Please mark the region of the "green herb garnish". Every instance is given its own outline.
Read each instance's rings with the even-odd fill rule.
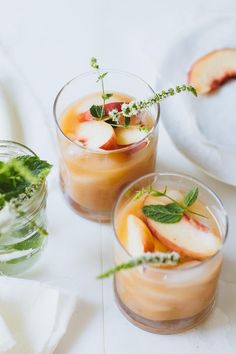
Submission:
[[[184,84],[181,86],[176,86],[174,90],[174,88],[172,88],[155,93],[153,96],[145,100],[139,101],[133,101],[129,103],[124,103],[121,108],[121,112],[116,112],[116,118],[118,119],[121,115],[125,117],[131,117],[140,113],[141,111],[150,107],[154,104],[158,103],[167,98],[181,92],[186,91],[191,92],[194,96],[198,96],[195,88],[191,86],[187,86]],[[115,115],[113,111],[113,113],[113,118]]]
[[[168,89],[157,92],[151,97],[145,100],[139,101],[133,101],[129,103],[123,103],[121,107],[121,112],[116,109],[111,110],[108,114],[107,121],[110,124],[115,126],[120,124],[118,119],[122,116],[125,117],[125,122],[122,126],[125,128],[129,127],[131,117],[140,113],[145,109],[149,108],[154,104],[160,102],[168,97],[173,96],[177,93],[187,91],[191,93],[195,96],[197,96],[197,90],[192,86],[188,86],[184,84],[183,85]],[[90,109],[90,113],[91,113],[93,117],[101,119],[105,116],[105,104],[108,99],[114,94],[105,92],[104,83],[104,78],[108,73],[106,72],[102,73],[96,58],[92,57],[90,61],[90,64],[93,69],[97,70],[98,74],[97,82],[101,81],[102,87],[102,92],[103,106],[97,106],[93,105]]]
[[[129,103],[123,103],[121,107],[121,111],[114,109],[107,113],[107,117],[105,117],[105,104],[108,99],[113,96],[113,93],[109,93],[105,92],[104,83],[104,79],[109,72],[102,73],[100,67],[96,58],[92,57],[90,61],[91,67],[97,71],[98,75],[97,82],[101,81],[102,89],[102,95],[103,105],[92,105],[90,108],[90,112],[92,116],[100,120],[105,118],[106,122],[115,127],[120,127],[127,128],[131,127],[131,117],[140,114],[142,110],[146,109],[150,107],[154,104],[158,103],[167,98],[181,92],[186,91],[191,92],[194,96],[198,96],[195,88],[184,84],[180,86],[176,86],[175,88],[170,88],[156,93],[151,97],[145,100],[139,101],[133,101]],[[140,124],[138,127],[148,132],[148,129]],[[126,118],[123,124],[120,123],[120,118],[122,117]]]
[[[26,200],[32,197],[39,189],[44,182],[52,167],[48,162],[41,160],[36,156],[31,156],[26,155],[20,156],[11,159],[6,162],[0,161],[0,210],[4,208],[8,202],[11,211],[15,213],[16,216],[24,217],[27,221],[30,227],[35,227],[40,235],[47,235],[47,231],[33,221],[27,220],[25,213],[21,208]]]
[[[198,197],[198,195],[199,191],[197,187],[194,187],[191,191],[185,194],[183,201],[184,206],[187,207],[188,207],[194,204]]]
[[[93,117],[101,119],[101,116],[102,118],[105,114],[105,111],[103,106],[96,105],[92,105],[90,108],[90,113],[91,113]]]
[[[180,260],[180,256],[179,254],[175,252],[165,253],[159,252],[155,252],[157,253],[146,253],[140,257],[134,258],[131,260],[125,263],[119,264],[105,272],[96,277],[98,278],[96,279],[103,279],[115,274],[116,273],[122,270],[125,270],[137,267],[138,266],[148,264],[157,264],[162,265],[160,264],[171,265],[177,265]]]
[[[10,159],[6,162],[1,161],[0,166],[0,210],[4,207],[5,203],[16,199],[23,194],[27,195],[29,198],[29,194],[33,192],[32,188],[35,190],[40,186],[50,171],[51,165],[45,161],[41,160],[36,156],[31,156],[25,155]]]
[[[195,187],[184,195],[182,203],[180,203],[175,200],[167,194],[167,188],[166,186],[163,192],[153,189],[151,185],[146,188],[143,188],[139,191],[138,191],[134,197],[134,200],[136,200],[143,196],[143,195],[148,194],[155,197],[159,197],[163,196],[171,200],[171,203],[165,205],[159,204],[151,205],[147,205],[142,208],[144,215],[155,221],[162,223],[176,223],[180,221],[186,212],[197,215],[201,217],[206,218],[206,216],[193,211],[188,208],[195,203],[198,197],[199,192],[198,187]]]
[[[90,63],[91,67],[96,70],[97,70],[98,74],[97,82],[100,82],[101,80],[102,92],[103,106],[95,106],[94,105],[90,108],[90,112],[94,117],[102,119],[104,117],[105,113],[105,106],[106,100],[113,96],[113,93],[109,93],[105,92],[104,83],[104,79],[108,72],[106,72],[102,73],[99,66],[96,58],[94,57],[92,57]],[[94,106],[95,107],[97,108],[95,110]]]
[[[179,222],[182,218],[184,213],[184,209],[179,206],[178,204],[174,203],[169,203],[171,204],[163,205],[152,205],[144,206],[142,209],[142,213],[143,211],[144,215],[151,219],[152,219],[161,223],[175,223]]]

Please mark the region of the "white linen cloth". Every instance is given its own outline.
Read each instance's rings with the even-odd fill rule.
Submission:
[[[72,293],[41,283],[37,281],[6,277],[0,277],[0,354],[48,354],[53,353],[63,335],[65,334],[70,319],[76,304],[76,296]]]
[[[0,46],[0,140],[11,140],[25,145],[31,149],[43,159],[47,159],[51,163],[55,164],[57,160],[54,158],[56,157],[55,150],[56,149],[54,135],[56,130],[53,121],[52,112],[46,112],[31,88],[27,81],[21,73],[18,67]],[[45,149],[45,146],[50,146],[50,149]]]
[[[76,303],[76,297],[71,293],[35,281],[4,277],[0,277],[0,354],[49,354],[53,352],[57,346],[60,340],[65,333]],[[53,133],[54,129],[52,117],[48,117],[40,103],[34,95],[28,83],[25,79],[14,61],[9,57],[7,52],[0,46],[0,139],[11,140],[21,143],[27,146],[31,149],[43,159],[47,159],[51,163],[55,165],[56,158],[55,149],[55,143]],[[38,132],[38,138],[32,132]],[[50,149],[45,149],[45,146],[50,147]]]

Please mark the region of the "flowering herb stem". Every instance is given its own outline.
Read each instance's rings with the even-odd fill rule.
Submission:
[[[131,259],[131,260],[125,263],[123,263],[119,264],[105,272],[96,277],[98,278],[96,279],[102,279],[107,278],[112,275],[122,270],[125,270],[137,267],[141,265],[150,264],[157,264],[174,265],[178,264],[180,260],[180,256],[179,254],[175,252],[171,252],[167,253],[160,252],[150,253],[148,252],[143,255],[139,257]]]
[[[145,100],[136,101],[132,101],[129,103],[123,103],[121,107],[121,111],[119,112],[112,112],[113,119],[116,118],[118,119],[121,115],[125,117],[133,117],[131,116],[136,115],[139,113],[144,109],[146,109],[150,107],[154,104],[158,103],[165,99],[178,93],[186,91],[191,93],[195,96],[197,96],[197,93],[195,88],[184,84],[180,86],[176,86],[176,88],[170,88],[167,90],[163,90],[154,94],[154,95],[149,98]]]
[[[185,85],[185,84],[164,90],[156,93],[152,96],[150,98],[138,101],[132,101],[128,103],[124,103],[121,105],[121,109],[119,112],[116,108],[109,111],[108,114],[105,111],[105,107],[106,101],[114,95],[111,93],[105,92],[104,79],[108,72],[102,72],[96,58],[92,56],[90,63],[91,67],[97,71],[98,75],[97,82],[101,81],[102,91],[102,95],[103,105],[92,105],[90,108],[90,112],[92,116],[101,120],[105,118],[110,125],[115,126],[120,126],[127,128],[130,124],[132,116],[136,116],[143,111],[141,110],[147,109],[153,105],[158,103],[165,99],[178,93],[186,91],[191,93],[195,96],[198,96],[195,87]],[[120,117],[125,117],[125,124],[120,124]],[[106,113],[107,117],[104,117]],[[140,126],[141,130],[142,128],[141,124]]]

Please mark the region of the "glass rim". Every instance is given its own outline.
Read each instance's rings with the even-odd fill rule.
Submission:
[[[13,146],[22,148],[30,152],[33,156],[37,156],[37,154],[31,149],[27,146],[22,143],[21,143],[11,140],[0,139],[0,148],[4,146],[5,145],[9,144]]]
[[[38,156],[32,149],[25,145],[21,143],[12,140],[8,140],[0,139],[0,157],[1,155],[1,148],[10,145],[14,147],[23,149],[27,151],[33,156]],[[35,202],[42,192],[45,198],[47,194],[46,181],[41,185],[41,186],[29,200],[26,200],[23,207],[30,208],[31,204]],[[25,219],[25,224],[29,223],[28,218],[34,215],[40,209],[42,201],[40,201],[40,203],[32,212],[27,214],[27,219]],[[20,220],[16,220],[16,222],[12,225],[10,226],[16,227],[20,224]],[[21,154],[24,155],[24,154],[25,153]],[[11,157],[14,158],[14,157],[15,156]]]
[[[153,172],[155,173],[150,173],[138,178],[127,185],[121,192],[114,204],[112,210],[112,225],[115,236],[115,238],[119,245],[125,253],[130,259],[135,259],[122,244],[117,234],[115,226],[115,212],[116,208],[124,194],[131,188],[131,186],[146,178],[153,177],[161,176],[176,177],[183,178],[192,181],[196,183],[203,188],[209,193],[211,194],[221,207],[224,216],[225,222],[225,229],[223,241],[221,246],[219,250],[215,254],[208,258],[193,266],[185,268],[179,268],[175,269],[167,268],[154,268],[147,264],[143,265],[144,266],[151,269],[152,271],[163,272],[173,272],[171,273],[182,271],[186,271],[200,267],[209,262],[213,259],[216,258],[221,251],[226,241],[228,234],[229,225],[228,216],[221,200],[217,194],[209,187],[207,185],[196,178],[191,176],[187,174],[176,173],[170,172]]]
[[[96,75],[96,71],[90,70],[88,71],[77,75],[65,83],[61,88],[57,94],[54,101],[53,106],[53,113],[54,119],[56,126],[61,134],[71,143],[80,148],[90,153],[107,155],[113,153],[125,152],[137,146],[146,140],[153,132],[157,128],[160,118],[160,103],[156,103],[152,106],[156,106],[157,110],[155,123],[151,130],[147,134],[143,139],[137,142],[130,145],[119,149],[109,150],[94,150],[83,146],[70,139],[62,130],[58,122],[56,110],[59,99],[61,95],[64,91],[70,84],[78,79],[82,79],[87,77],[91,75]],[[141,82],[148,87],[151,93],[155,94],[154,90],[147,82],[137,75],[126,71],[109,68],[101,68],[101,71],[107,71],[113,74],[123,74],[139,80]]]

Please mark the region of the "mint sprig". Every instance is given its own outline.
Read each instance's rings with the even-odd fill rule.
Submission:
[[[199,191],[197,187],[194,187],[192,190],[185,194],[183,201],[183,204],[186,206],[184,207],[188,207],[194,204],[198,197]]]
[[[23,155],[11,159],[6,162],[1,161],[0,166],[0,210],[4,207],[5,203],[16,199],[23,194],[27,195],[29,198],[30,191],[33,192],[41,185],[50,171],[52,166],[48,162],[41,160],[36,156]]]
[[[206,216],[198,213],[188,208],[195,203],[198,197],[199,192],[198,187],[195,187],[184,195],[182,203],[180,203],[175,200],[167,194],[167,188],[166,186],[163,192],[156,190],[151,186],[147,187],[142,189],[135,194],[133,200],[137,200],[146,194],[156,197],[161,197],[163,196],[169,199],[171,203],[165,205],[161,204],[145,205],[142,209],[143,214],[147,217],[155,221],[162,223],[176,223],[180,221],[186,212],[205,218],[207,218]]]
[[[174,265],[178,264],[180,260],[180,256],[178,253],[174,252],[165,253],[161,252],[151,253],[148,252],[143,255],[139,257],[131,259],[131,260],[125,263],[123,263],[119,264],[105,272],[97,276],[97,279],[102,279],[107,278],[122,270],[125,270],[137,267],[141,265],[150,264],[157,264]]]
[[[25,212],[21,210],[21,208],[25,201],[33,196],[44,182],[52,167],[47,161],[42,160],[36,156],[22,155],[4,162],[0,160],[0,211],[4,208],[7,203],[10,205],[10,209],[18,216],[25,218],[31,228],[35,228],[38,233],[42,236],[47,236],[47,231],[43,227],[39,226],[32,220],[28,220]]]
[[[94,57],[92,57],[90,61],[90,66],[98,72],[98,77],[96,82],[100,82],[101,81],[102,90],[102,94],[103,106],[93,106],[90,108],[90,112],[95,118],[99,118],[101,119],[104,117],[105,113],[105,104],[107,100],[108,99],[113,96],[113,93],[111,93],[105,92],[104,81],[105,76],[109,73],[107,72],[102,73],[99,65],[96,58]],[[92,107],[97,107],[96,110]],[[99,111],[99,115],[98,117],[98,113]]]
[[[111,125],[116,127],[120,126],[126,128],[130,127],[131,117],[140,114],[142,110],[147,109],[153,105],[159,103],[163,100],[178,93],[186,91],[191,93],[195,96],[197,96],[197,90],[192,86],[188,86],[184,84],[176,86],[175,88],[170,88],[156,93],[148,99],[138,101],[134,101],[127,103],[123,103],[121,107],[121,112],[116,109],[111,110],[106,118],[107,123],[111,124]],[[111,93],[105,92],[104,83],[104,79],[109,72],[101,72],[100,67],[96,58],[92,57],[90,61],[90,66],[98,72],[98,77],[96,83],[101,81],[102,89],[102,95],[103,105],[92,105],[90,108],[90,112],[92,116],[98,119],[103,119],[105,116],[105,104],[108,99],[114,95]],[[120,124],[120,117],[124,117],[126,121],[122,124]],[[140,129],[143,129],[142,125],[138,125]]]
[[[184,209],[179,206],[175,203],[169,203],[171,204],[163,205],[148,205],[143,207],[142,210],[145,216],[155,221],[162,223],[175,223],[179,222],[182,218],[184,213]]]

